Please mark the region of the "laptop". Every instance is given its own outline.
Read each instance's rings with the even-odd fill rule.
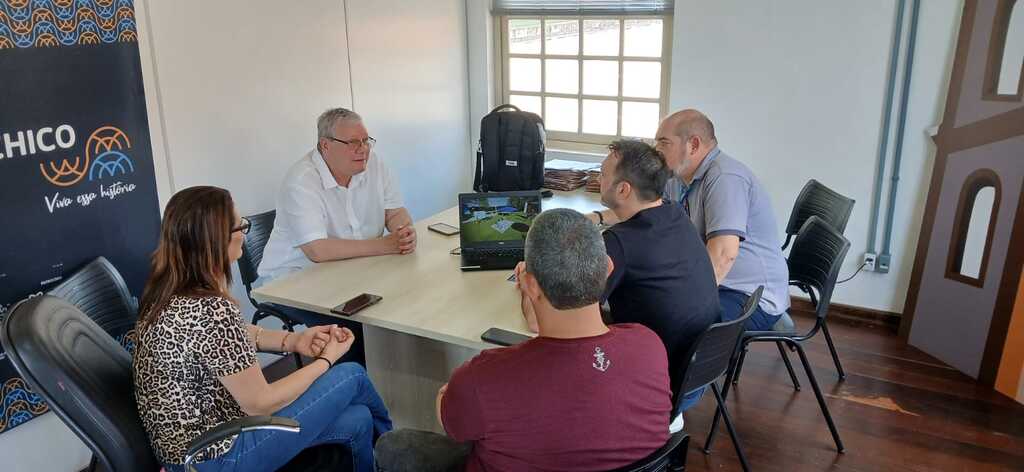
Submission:
[[[459,219],[462,264],[460,268],[464,271],[485,270],[503,270],[512,269],[524,258],[525,238],[534,219],[541,211],[541,191],[517,191],[511,192],[470,193],[459,194]]]

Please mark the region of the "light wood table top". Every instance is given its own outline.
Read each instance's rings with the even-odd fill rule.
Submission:
[[[330,309],[362,293],[381,295],[383,300],[351,317],[352,321],[476,349],[495,347],[479,339],[482,333],[492,327],[527,334],[527,328],[519,308],[519,297],[513,282],[508,281],[511,270],[464,272],[460,271],[460,258],[449,253],[459,245],[458,235],[447,237],[428,230],[427,225],[442,222],[458,227],[458,214],[456,206],[415,223],[418,239],[416,251],[412,254],[370,257],[317,264],[269,283],[253,291],[256,299],[334,316]],[[581,189],[573,192],[554,192],[555,196],[543,200],[541,209],[570,208],[585,212],[603,208],[596,193],[587,193]]]

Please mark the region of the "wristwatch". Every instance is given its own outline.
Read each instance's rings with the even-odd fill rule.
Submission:
[[[597,215],[598,221],[597,225],[601,226],[604,226],[604,222],[603,215],[600,210],[594,210],[593,213]]]

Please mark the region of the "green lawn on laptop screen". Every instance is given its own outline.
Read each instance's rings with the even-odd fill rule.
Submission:
[[[461,230],[466,241],[475,242],[525,240],[532,219],[537,213],[536,208],[527,208],[527,200],[521,197],[490,197],[479,199],[463,207],[460,217],[461,221]]]

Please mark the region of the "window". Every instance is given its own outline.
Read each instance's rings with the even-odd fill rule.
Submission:
[[[671,36],[671,15],[586,16],[543,15],[533,16],[510,15],[500,17],[501,66],[501,101],[538,114],[544,119],[550,146],[593,150],[621,137],[653,138],[661,117],[666,114]]]
[[[957,207],[947,265],[946,277],[961,282],[983,288],[996,224],[1001,194],[1001,185],[997,174],[989,169],[980,169],[968,176],[962,189]]]
[[[1021,80],[1024,72],[1024,1],[1012,0],[1001,0],[997,7],[992,33],[984,90],[984,98],[988,100],[1005,101],[1019,101],[1024,99],[1024,80]]]

